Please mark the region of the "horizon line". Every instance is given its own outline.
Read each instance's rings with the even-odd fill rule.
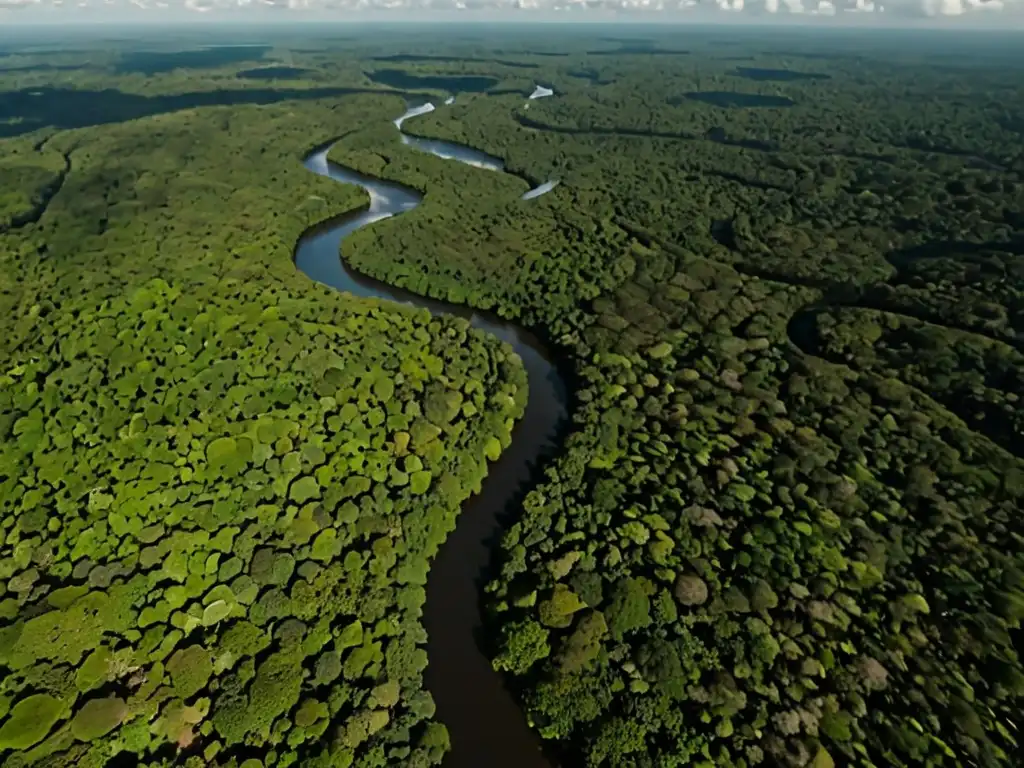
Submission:
[[[429,23],[460,23],[479,25],[513,20],[522,25],[574,26],[628,23],[633,26],[714,26],[757,30],[813,27],[834,30],[872,29],[877,31],[900,30],[1022,33],[1024,28],[1021,24],[1007,24],[1008,19],[1002,14],[989,13],[947,17],[922,17],[873,13],[839,12],[834,15],[807,13],[760,13],[747,15],[679,10],[642,10],[537,11],[530,9],[434,9],[414,12],[378,9],[363,11],[290,11],[283,9],[261,10],[258,18],[240,18],[237,11],[216,9],[203,13],[167,12],[160,8],[148,12],[141,9],[130,18],[105,19],[105,9],[82,9],[76,18],[25,18],[15,10],[4,14],[0,8],[0,17],[8,30],[12,27],[147,27],[155,24],[193,27],[207,25],[266,27],[310,24],[339,26],[372,24],[396,26]]]

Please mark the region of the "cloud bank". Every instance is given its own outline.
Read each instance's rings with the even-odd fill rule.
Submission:
[[[276,11],[287,12],[296,19],[304,17],[350,19],[361,13],[371,12],[378,16],[390,10],[397,19],[405,12],[449,11],[476,12],[504,12],[503,16],[525,20],[539,13],[561,15],[566,18],[628,13],[643,18],[656,14],[695,18],[730,17],[791,18],[827,17],[835,19],[852,18],[941,20],[946,19],[984,19],[996,26],[1016,26],[1024,24],[1024,0],[0,0],[0,15],[6,23],[13,20],[54,21],[91,18],[124,21],[152,19],[159,16],[181,18],[187,17],[260,18]]]

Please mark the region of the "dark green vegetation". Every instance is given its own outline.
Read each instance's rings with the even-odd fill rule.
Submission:
[[[787,97],[767,94],[748,93],[727,91],[711,91],[709,92],[690,92],[685,94],[686,99],[701,102],[720,107],[728,108],[732,107],[737,108],[766,107],[775,108],[793,106],[793,100]],[[669,102],[675,105],[679,103],[678,99]]]
[[[773,81],[786,82],[806,80],[827,80],[831,77],[826,74],[783,69],[757,68],[750,67],[737,67],[736,72],[739,76],[756,81]]]
[[[152,75],[182,69],[210,68],[233,64],[260,60],[270,48],[266,46],[214,46],[196,50],[174,51],[130,51],[121,56],[117,66],[118,71],[122,73],[138,73]]]
[[[586,54],[542,70],[560,96],[528,105],[515,96],[468,97],[415,123],[416,133],[459,140],[506,159],[511,170],[530,178],[559,177],[564,183],[532,206],[496,206],[498,180],[413,155],[399,145],[356,135],[337,159],[432,190],[421,208],[362,237],[353,257],[362,269],[417,290],[489,307],[547,328],[577,363],[580,403],[566,448],[514,513],[489,591],[496,667],[510,675],[534,724],[572,762],[617,766],[1019,764],[1019,716],[1024,679],[1019,653],[1024,580],[1020,398],[1024,307],[1021,254],[1024,154],[1013,125],[1022,111],[1021,62],[928,76],[923,52],[815,62],[827,78],[768,84],[758,95],[790,107],[748,109],[678,99],[678,93],[735,88],[735,70],[714,56],[653,64],[634,57],[585,65],[614,85],[580,87],[573,76]],[[754,60],[776,70],[782,56]]]
[[[563,182],[539,200],[516,202],[527,182],[422,156],[379,128],[399,107],[397,97],[194,110],[122,125],[4,141],[5,215],[31,210],[71,157],[70,173],[38,223],[3,235],[4,452],[4,709],[0,738],[11,766],[50,752],[66,764],[101,763],[116,747],[154,762],[237,765],[426,763],[439,757],[446,740],[420,687],[419,608],[425,563],[522,405],[520,370],[496,345],[450,322],[333,297],[293,276],[285,253],[304,225],[355,201],[296,167],[313,125],[345,136],[335,159],[430,192],[420,207],[353,237],[351,263],[395,285],[500,312],[544,330],[576,368],[578,405],[565,446],[510,517],[487,592],[494,666],[508,676],[535,727],[572,764],[619,767],[1021,765],[1024,469],[1020,409],[1024,347],[1024,65],[1019,38],[911,35],[758,38],[738,31],[708,43],[679,32],[644,48],[687,47],[691,55],[597,54],[593,29],[556,41],[549,30],[482,43],[306,45],[292,65],[336,73],[334,86],[369,88],[370,57],[405,55],[405,76],[447,92],[446,77],[494,78],[494,89],[417,119],[415,133],[464,142],[503,158],[517,176]],[[125,93],[198,91],[175,80],[112,82]],[[822,74],[753,82],[734,66],[742,58],[754,70]],[[550,83],[559,95],[522,106],[533,81]],[[786,108],[735,106],[741,91]],[[202,80],[204,91],[237,72],[229,67]],[[399,430],[423,468],[405,464]],[[731,106],[685,97],[727,93]],[[379,371],[406,377],[389,394]],[[367,443],[356,468],[351,443]]]
[[[277,79],[293,79],[300,78],[312,72],[309,69],[296,67],[282,67],[269,66],[240,71],[237,75],[241,78],[270,80]]]
[[[655,48],[647,44],[638,44],[634,45],[623,45],[618,48],[606,50],[592,50],[585,52],[590,56],[614,56],[630,54],[637,54],[647,56],[679,56],[688,55],[691,51],[681,50],[664,50]]]
[[[428,62],[447,64],[467,63],[472,64],[496,64],[509,67],[528,69],[536,69],[540,65],[529,62],[510,61],[492,58],[427,55],[393,54],[394,55],[372,57],[374,61],[381,61],[395,63],[423,63]]]
[[[39,142],[27,139],[5,141],[5,154],[0,160],[0,233],[38,220],[52,196],[60,189],[67,171],[67,160],[59,151],[46,151],[45,141]]]
[[[331,87],[327,88],[281,89],[223,89],[147,96],[110,89],[97,91],[69,88],[37,88],[0,92],[0,137],[19,136],[45,128],[69,129],[122,122],[146,116],[206,106],[257,104],[268,104],[297,99],[320,99],[370,91],[375,89]]]
[[[496,79],[490,77],[467,75],[422,76],[409,74],[403,70],[393,69],[382,69],[368,72],[367,77],[375,83],[402,90],[429,89],[462,92],[483,92],[489,89],[497,83]]]
[[[609,85],[611,81],[602,80],[598,69],[587,68],[586,69],[568,70],[567,74],[572,77],[589,81],[592,85]]]

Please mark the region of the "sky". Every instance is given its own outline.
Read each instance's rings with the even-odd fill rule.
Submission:
[[[569,21],[761,21],[859,25],[1024,28],[1024,0],[0,0],[0,36],[5,26],[22,23],[107,23],[213,21],[296,21],[411,20],[452,18],[500,21],[558,20]]]

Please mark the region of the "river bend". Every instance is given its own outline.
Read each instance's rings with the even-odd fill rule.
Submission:
[[[303,162],[308,170],[342,183],[358,185],[369,194],[369,205],[318,225],[303,235],[296,249],[296,267],[316,281],[357,296],[391,300],[425,308],[433,313],[458,316],[509,343],[521,358],[528,375],[529,395],[524,415],[514,429],[511,444],[492,465],[479,493],[466,501],[455,527],[433,561],[428,576],[424,613],[429,663],[424,680],[436,703],[437,717],[450,731],[452,749],[444,761],[445,768],[551,768],[540,749],[540,741],[476,641],[482,625],[480,609],[481,579],[489,561],[491,544],[501,528],[499,517],[527,481],[538,460],[552,452],[567,418],[567,386],[546,346],[528,330],[488,312],[420,296],[358,273],[345,264],[343,242],[350,233],[383,219],[412,210],[422,201],[422,195],[411,188],[363,175],[327,159],[332,144],[313,150]],[[400,132],[403,121],[433,110],[432,104],[411,108],[394,122],[405,144],[421,151],[491,171],[504,171],[502,160],[454,143],[414,137]],[[556,182],[548,182],[527,192],[522,199],[534,198],[553,188]]]

